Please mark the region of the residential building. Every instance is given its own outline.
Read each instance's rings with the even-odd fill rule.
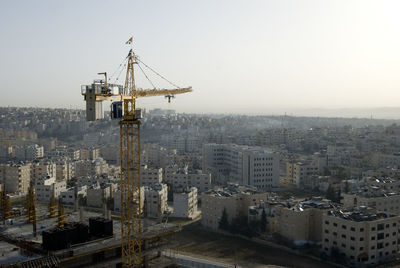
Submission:
[[[42,202],[48,202],[53,194],[54,194],[55,199],[59,197],[61,193],[66,191],[66,182],[64,181],[56,181],[56,179],[57,178],[48,176],[40,179],[37,179],[34,186],[36,195],[36,200]]]
[[[0,183],[5,185],[5,189],[7,193],[19,193],[23,194],[27,193],[28,189],[30,185],[31,177],[31,163],[24,164],[26,163],[8,163],[6,164],[0,164]]]
[[[173,215],[174,217],[183,218],[187,218],[191,219],[195,218],[198,214],[198,203],[197,188],[195,187],[186,187],[178,191],[178,190],[174,191],[173,198],[173,206],[174,210]]]
[[[270,190],[279,188],[279,154],[261,147],[254,147],[231,144],[205,144],[203,147],[203,172],[212,174],[213,179],[218,183],[223,183],[228,181],[232,181],[244,185],[254,186],[261,190]]]
[[[392,260],[398,253],[398,235],[400,216],[383,212],[379,212],[363,207],[363,208],[347,210],[333,210],[328,212],[323,218],[322,248],[323,252],[329,256],[336,256],[347,261],[347,265],[355,267],[363,267],[377,265]]]
[[[201,195],[202,215],[201,224],[206,227],[215,230],[217,230],[219,226],[219,222],[224,209],[226,210],[228,217],[228,221],[231,223],[234,218],[241,217],[247,217],[248,213],[248,206],[258,205],[262,202],[268,200],[268,193],[258,191],[255,187],[241,186],[234,184],[229,184],[228,187],[209,191]]]
[[[165,184],[159,183],[157,184],[153,184],[151,187],[147,186],[144,187],[145,195],[145,213],[147,217],[152,217],[157,218],[161,216],[167,211],[168,207],[168,203],[167,202],[168,198],[168,194],[167,185]]]

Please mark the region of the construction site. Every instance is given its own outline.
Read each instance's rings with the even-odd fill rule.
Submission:
[[[86,118],[88,122],[103,119],[102,101],[111,101],[111,117],[120,125],[120,148],[115,148],[120,150],[120,179],[119,188],[121,204],[120,213],[111,213],[106,207],[101,211],[86,211],[84,207],[78,207],[78,200],[73,207],[63,207],[61,198],[54,198],[54,188],[48,204],[36,202],[35,182],[31,182],[28,193],[22,202],[11,205],[10,197],[4,187],[1,192],[1,203],[2,221],[0,239],[0,267],[166,267],[175,265],[173,261],[163,256],[162,251],[174,246],[173,235],[181,230],[180,225],[168,223],[164,220],[152,220],[144,217],[142,206],[144,200],[141,188],[140,131],[142,112],[136,105],[136,99],[141,97],[164,96],[169,102],[177,94],[192,92],[191,87],[181,88],[176,86],[172,89],[142,89],[136,88],[134,65],[143,64],[162,78],[170,82],[140,61],[131,48],[124,62],[126,76],[124,85],[110,83],[105,72],[98,75],[104,75],[104,79],[96,79],[92,84],[81,86],[81,92],[86,102]]]

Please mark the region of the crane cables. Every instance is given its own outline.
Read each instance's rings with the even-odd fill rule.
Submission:
[[[121,75],[122,71],[124,71],[127,64],[127,58],[124,59],[124,60],[117,68],[109,78],[110,82],[111,82],[117,72],[119,71],[118,76],[114,79],[114,83],[116,83],[119,79],[119,78]]]
[[[180,89],[180,87],[170,81],[156,71],[150,67],[142,61],[137,57],[137,62],[142,64],[147,68],[153,72],[155,74],[167,82],[171,85],[179,89]]]

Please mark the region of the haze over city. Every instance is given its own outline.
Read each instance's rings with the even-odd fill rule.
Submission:
[[[199,113],[306,114],[305,109],[333,109],[329,116],[339,115],[342,108],[368,109],[362,113],[351,111],[344,116],[369,116],[375,114],[371,108],[396,107],[399,99],[400,39],[398,32],[400,21],[398,14],[400,3],[396,1],[314,1],[123,1],[39,1],[4,1],[0,13],[2,41],[0,45],[1,64],[0,73],[3,94],[0,105],[7,106],[85,108],[80,93],[80,85],[89,83],[95,78],[99,78],[97,72],[113,73],[125,58],[131,46],[124,44],[133,35],[133,48],[144,62],[181,87],[193,86],[193,94],[179,96],[170,105],[162,98],[140,100],[139,106],[147,108],[173,108],[180,112]],[[138,72],[138,85],[146,88],[151,86]],[[156,87],[165,87],[170,85],[156,81]],[[396,117],[396,111],[380,117]],[[311,110],[311,114],[318,115],[323,113]],[[123,73],[118,82],[124,83]]]

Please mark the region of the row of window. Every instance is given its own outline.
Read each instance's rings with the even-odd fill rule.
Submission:
[[[386,224],[386,227],[385,224],[381,223],[382,224],[378,224],[377,227],[371,227],[371,231],[375,231],[376,229],[378,230],[382,230],[386,228],[390,228],[390,224]],[[346,225],[342,225],[341,228],[343,229],[347,229],[347,227]],[[350,227],[351,232],[352,231],[355,231],[355,227]],[[326,225],[330,225],[330,222],[326,220],[325,223]],[[334,222],[333,225],[334,227],[338,227],[338,224]],[[392,224],[393,228],[394,227],[398,225],[395,223]],[[360,228],[360,232],[363,232],[364,230],[364,228]]]

